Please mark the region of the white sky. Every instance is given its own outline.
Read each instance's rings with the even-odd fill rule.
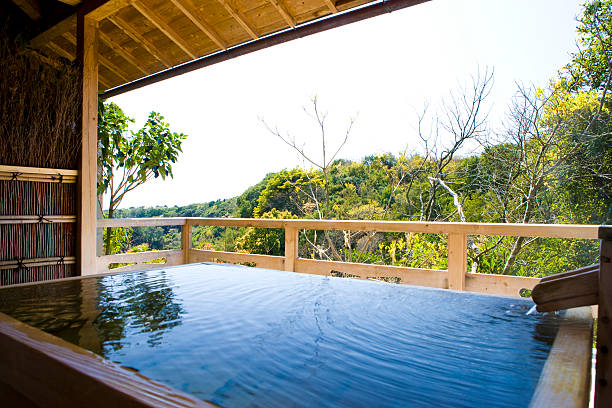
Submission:
[[[428,100],[434,103],[481,68],[487,66],[495,69],[491,116],[500,120],[514,91],[516,81],[543,86],[569,59],[569,53],[575,50],[575,29],[580,0],[434,0],[426,3],[263,50],[112,98],[141,127],[150,111],[160,112],[173,130],[190,135],[183,145],[183,153],[174,167],[174,179],[152,180],[125,196],[120,207],[189,204],[236,196],[271,172],[303,165],[296,153],[267,131],[258,118],[262,117],[271,125],[287,131],[306,144],[318,146],[318,132],[302,109],[314,94],[318,96],[320,108],[328,113],[330,138],[339,140],[350,117],[357,116],[350,139],[339,157],[356,160],[370,154],[401,151],[418,147],[414,133],[415,113]]]

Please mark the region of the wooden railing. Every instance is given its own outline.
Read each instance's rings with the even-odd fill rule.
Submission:
[[[164,259],[164,265],[177,265],[200,262],[250,263],[257,267],[321,275],[330,275],[334,272],[355,276],[361,279],[376,278],[399,278],[400,283],[439,288],[513,296],[519,296],[520,289],[531,289],[539,282],[538,278],[475,273],[467,273],[467,235],[517,236],[551,238],[598,239],[598,225],[503,224],[385,221],[262,219],[217,218],[133,218],[129,219],[106,219],[98,220],[97,228],[109,227],[181,226],[182,231],[182,248],[178,250],[141,252],[97,257],[97,273],[108,273],[110,264],[129,263],[135,264],[115,269],[111,271],[139,270],[160,267],[160,263],[145,263],[154,260]],[[443,270],[305,259],[298,256],[298,235],[300,230],[329,230],[448,234],[448,270]],[[285,229],[285,256],[275,256],[193,249],[192,244],[192,226],[249,227]]]

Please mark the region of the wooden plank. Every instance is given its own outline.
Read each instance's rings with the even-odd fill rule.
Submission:
[[[190,252],[192,245],[192,226],[186,222],[181,228],[181,243],[183,255],[183,264],[190,264]]]
[[[99,79],[98,77],[99,84],[100,84],[103,86],[99,89],[103,89],[105,90],[111,88],[110,83],[108,80],[101,75],[99,73]]]
[[[151,73],[143,68],[137,58],[129,52],[121,47],[121,45],[116,42],[107,35],[100,31],[100,38],[105,44],[129,63],[140,71],[143,75],[148,75]]]
[[[593,225],[545,224],[516,224],[494,223],[434,222],[341,220],[273,219],[213,218],[195,217],[191,219],[194,225],[232,226],[241,227],[280,228],[290,225],[299,229],[324,230],[376,231],[383,232],[406,232],[444,234],[455,233],[471,235],[518,236],[564,238],[597,239],[599,226]]]
[[[324,0],[324,1],[326,5],[330,10],[333,13],[337,13],[338,11],[337,7],[336,9],[335,1],[329,0]]]
[[[206,35],[220,48],[224,50],[227,49],[227,44],[216,31],[213,27],[206,22],[202,16],[196,16],[196,14],[199,14],[191,2],[188,6],[188,1],[176,0],[170,0],[195,26]]]
[[[73,14],[52,27],[46,30],[32,39],[29,44],[33,48],[40,48],[47,44],[50,41],[64,34],[64,33],[74,31],[77,21],[76,14]]]
[[[190,260],[192,263],[197,262],[213,262],[222,261],[232,263],[254,263],[259,268],[282,270],[284,269],[284,257],[265,255],[216,251],[191,249]]]
[[[77,177],[69,177],[67,178],[51,176],[32,176],[14,175],[0,174],[0,180],[18,181],[35,182],[60,183],[64,183],[68,184],[72,183],[76,183]]]
[[[64,407],[68,408],[79,407],[101,408],[106,407],[121,407],[130,408],[159,407],[164,408],[213,407],[202,400],[125,368],[54,336],[0,313],[0,383],[6,384],[20,394],[26,396],[35,406]]]
[[[52,265],[65,264],[76,264],[76,257],[49,257],[47,258],[37,258],[23,259],[19,261],[12,260],[8,260],[0,261],[0,270],[14,269],[20,265],[24,267],[32,267]]]
[[[26,224],[49,223],[72,223],[76,222],[77,218],[75,215],[44,215],[38,216],[16,215],[12,215],[10,216],[0,216],[0,225],[5,224]]]
[[[566,309],[579,306],[589,306],[598,303],[599,269],[595,269],[586,272],[558,277],[557,279],[549,279],[541,282],[534,288],[531,296],[533,300],[537,305],[537,311],[542,312]]]
[[[71,176],[78,177],[78,170],[62,169],[46,168],[26,167],[22,166],[18,166],[0,165],[0,172],[13,173],[19,173],[25,175],[44,175],[55,176],[62,175],[66,177]]]
[[[82,3],[82,1],[80,0],[57,0],[65,4],[72,6],[76,6]]]
[[[37,0],[12,0],[14,4],[22,10],[29,17],[35,21],[37,21],[42,17],[40,5]]]
[[[75,58],[75,55],[74,55],[57,44],[51,41],[46,44],[46,46],[59,56],[64,58],[72,62]]]
[[[143,48],[151,55],[157,59],[167,67],[169,68],[173,65],[169,58],[150,41],[132,27],[129,23],[116,14],[115,16],[109,16],[107,19],[116,26],[124,33],[131,38]]]
[[[129,81],[129,75],[122,69],[116,65],[107,58],[101,55],[98,55],[98,59],[101,65],[102,65],[107,69],[120,78],[124,81],[127,82]]]
[[[563,277],[567,277],[599,269],[599,263],[587,266],[570,271],[551,275],[542,277],[540,282],[545,282],[551,280],[558,279]]]
[[[296,20],[295,19],[288,10],[283,0],[269,0],[270,4],[272,4],[290,27],[295,28],[297,24]]]
[[[65,183],[75,183],[78,175],[78,171],[74,170],[43,168],[26,167],[18,166],[12,166],[0,165],[0,180],[14,180],[19,181],[42,182]]]
[[[296,272],[330,276],[332,271],[342,272],[357,276],[361,279],[376,278],[400,278],[401,283],[413,285],[424,286],[439,288],[448,288],[448,271],[444,270],[439,270],[415,268],[381,265],[328,261],[298,258],[296,261]]]
[[[97,219],[97,228],[116,227],[135,227],[158,226],[172,226],[185,225],[187,219],[183,217],[161,217],[157,218],[130,218],[108,219]]]
[[[132,0],[130,4],[144,16],[148,20],[154,25],[165,35],[189,56],[193,59],[197,58],[197,53],[191,50],[188,42],[182,38],[180,36],[173,28],[171,28],[167,22],[153,10],[138,0]]]
[[[456,290],[465,290],[465,283],[467,268],[467,235],[463,234],[451,233],[448,236],[448,255],[449,289]]]
[[[102,4],[91,11],[87,12],[87,17],[96,21],[100,21],[116,13],[127,6],[128,6],[129,2],[128,0],[105,0]]]
[[[566,320],[561,324],[554,342],[541,374],[537,387],[530,404],[530,408],[585,408],[589,405],[592,349],[592,329],[593,321],[590,307],[568,310],[565,315]]]
[[[105,57],[99,54],[98,56],[99,63],[114,74],[119,78],[124,81],[128,82],[128,74]],[[76,46],[77,41],[75,37],[70,33],[64,33],[62,36],[70,42]],[[99,35],[102,33],[98,30]]]
[[[78,31],[83,35],[79,42],[82,48],[80,53],[82,60],[82,125],[81,152],[79,161],[78,204],[78,219],[77,240],[79,271],[81,276],[96,273],[96,215],[97,193],[97,133],[98,89],[98,23],[94,20],[84,17],[80,17],[79,22],[82,28]]]
[[[612,349],[612,233],[612,227],[608,226],[601,226],[599,232],[599,236],[601,240],[599,278],[599,291],[598,295],[599,299],[597,333],[597,348],[596,369],[595,392],[595,408],[602,408],[612,406],[612,362],[610,358],[610,353]]]
[[[287,271],[295,272],[295,263],[298,256],[298,246],[299,238],[298,240],[299,229],[291,227],[286,227],[284,231],[285,239],[285,258],[284,269]]]
[[[96,262],[96,269],[97,273],[118,272],[135,271],[140,270],[160,268],[166,266],[180,265],[183,264],[184,255],[182,250],[164,250],[160,251],[151,251],[108,255],[97,257]],[[109,269],[109,265],[120,263],[135,263],[137,264],[119,268]],[[155,263],[147,264],[143,262],[155,260],[162,258],[166,259],[166,263]]]
[[[226,0],[218,0],[220,4],[224,6],[224,7],[228,12],[245,30],[254,40],[260,37],[260,35],[251,23],[249,22],[247,17],[239,10],[235,6],[231,4]]]
[[[473,292],[492,294],[498,295],[520,297],[520,289],[525,289],[532,290],[541,279],[530,277],[510,276],[493,274],[471,273],[468,272],[466,276],[466,285],[465,290]]]

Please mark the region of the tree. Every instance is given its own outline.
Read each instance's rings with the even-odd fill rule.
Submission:
[[[461,215],[462,211],[458,196],[447,184],[453,160],[470,140],[474,140],[486,134],[488,114],[484,105],[493,85],[493,72],[486,69],[482,75],[480,71],[473,77],[469,87],[462,87],[455,93],[451,92],[448,97],[442,104],[441,113],[435,115],[430,119],[431,125],[427,130],[425,124],[428,112],[428,105],[418,117],[418,135],[422,142],[425,156],[425,163],[429,169],[429,187],[425,193],[426,200],[422,201],[421,220],[430,221],[446,216],[436,211],[436,203],[439,184],[455,198],[456,212]]]
[[[98,139],[99,161],[98,195],[108,194],[108,209],[106,214],[108,218],[112,218],[115,210],[120,204],[126,194],[153,178],[173,177],[171,165],[177,161],[181,148],[182,141],[187,137],[183,134],[171,132],[168,124],[163,121],[164,117],[154,111],[150,113],[144,126],[137,131],[129,131],[127,126],[135,121],[126,116],[119,106],[111,102],[99,105]],[[112,234],[110,228],[106,235],[106,254],[112,253]]]
[[[319,219],[329,219],[331,214],[330,185],[330,171],[333,167],[338,155],[347,142],[349,138],[354,122],[354,118],[351,118],[344,134],[335,150],[329,150],[329,138],[326,131],[326,125],[327,113],[323,112],[319,109],[317,96],[311,98],[312,110],[303,109],[306,113],[316,122],[321,144],[321,157],[317,158],[305,152],[304,146],[298,145],[295,138],[288,134],[284,135],[276,128],[272,128],[262,119],[263,123],[270,132],[281,140],[299,154],[302,158],[306,162],[315,169],[321,172],[321,176],[320,185],[322,185],[322,192],[318,187],[319,183],[311,182],[308,183],[308,188],[303,188],[299,191],[306,194],[314,204],[316,213]],[[328,231],[322,231],[328,246],[324,248],[316,243],[316,237],[314,241],[308,240],[311,245],[316,248],[318,252],[321,256],[331,251],[332,258],[336,260],[341,260],[342,258],[336,247]],[[309,172],[303,173],[308,176]]]

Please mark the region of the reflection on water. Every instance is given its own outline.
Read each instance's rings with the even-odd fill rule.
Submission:
[[[101,335],[104,340],[104,345],[101,352],[104,356],[108,350],[116,351],[122,348],[128,329],[132,332],[146,333],[146,343],[152,347],[161,344],[164,335],[168,330],[181,324],[181,317],[184,312],[181,305],[176,298],[164,271],[152,273],[142,273],[122,274],[106,277],[98,286],[97,309],[99,313],[93,321],[93,326]]]
[[[31,325],[106,357],[111,352],[121,349],[124,343],[130,340],[125,338],[128,333],[146,333],[146,344],[152,347],[160,344],[166,331],[181,324],[182,306],[176,298],[167,275],[163,270],[147,273],[118,274],[96,279],[92,278],[71,280],[49,284],[27,286],[19,288],[2,290],[0,300],[0,311]]]
[[[527,300],[417,288],[403,285],[316,276],[225,265],[194,265],[162,271],[133,273],[0,290],[0,310],[151,377],[222,406],[359,406],[514,407],[528,404],[562,317],[554,315],[526,313],[534,303]]]

